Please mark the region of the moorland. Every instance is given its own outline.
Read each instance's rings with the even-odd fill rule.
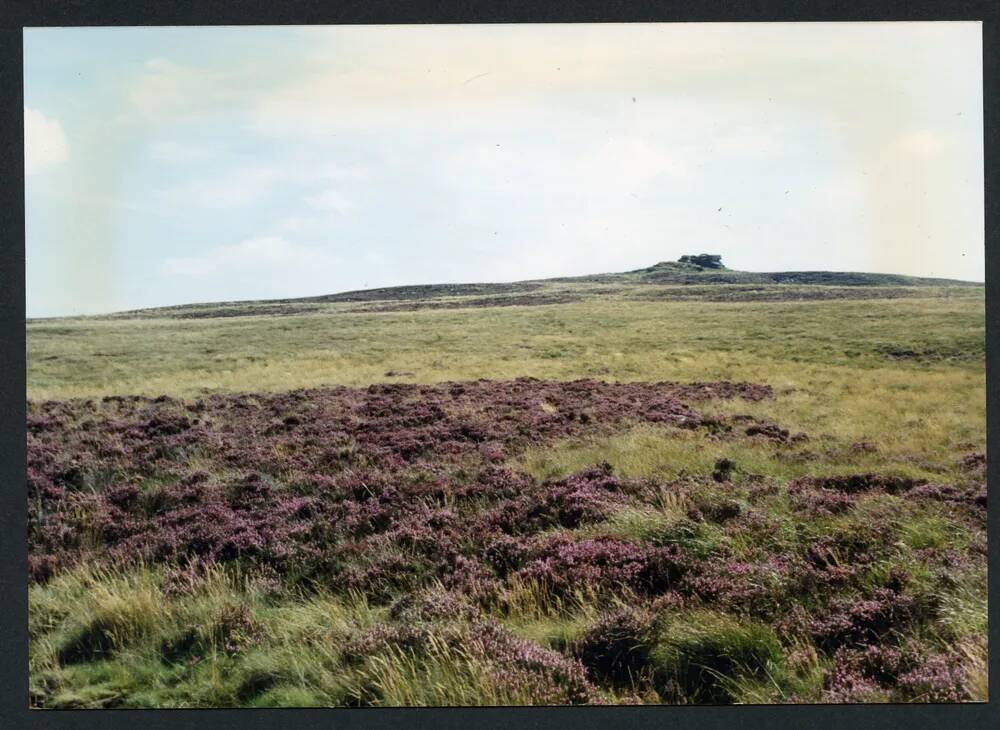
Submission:
[[[411,286],[275,301],[200,304],[27,322],[31,703],[38,708],[978,701],[986,699],[986,542],[984,296],[982,284],[887,275],[826,272],[746,273],[689,262],[665,262],[632,272],[512,283]]]

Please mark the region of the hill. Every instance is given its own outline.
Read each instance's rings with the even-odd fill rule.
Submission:
[[[34,397],[128,393],[195,393],[207,390],[271,390],[327,384],[363,385],[388,379],[427,382],[485,377],[595,377],[621,380],[706,378],[706,361],[718,377],[771,378],[776,354],[794,352],[794,368],[806,362],[855,368],[893,366],[981,368],[983,353],[983,285],[887,275],[826,272],[761,274],[666,261],[644,269],[614,274],[508,283],[449,284],[384,288],[297,299],[185,305],[97,316],[28,321],[29,393]]]
[[[818,271],[752,272],[727,269],[722,264],[706,266],[696,263],[711,255],[701,254],[630,271],[501,283],[457,283],[410,285],[348,291],[318,296],[269,300],[202,303],[124,311],[110,316],[120,317],[165,317],[190,318],[306,314],[330,311],[328,305],[340,305],[335,310],[355,312],[561,304],[614,294],[635,300],[792,301],[844,299],[891,299],[934,296],[981,296],[984,284],[959,280],[876,273]]]
[[[42,708],[396,705],[423,704],[904,702],[982,700],[987,697],[986,446],[983,288],[870,274],[736,272],[694,260],[593,277],[517,283],[402,287],[298,300],[198,305],[122,315],[27,322],[31,706]]]

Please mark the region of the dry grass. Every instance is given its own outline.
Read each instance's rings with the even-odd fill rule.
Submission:
[[[802,475],[876,471],[945,482],[960,478],[960,456],[985,449],[984,307],[981,297],[854,301],[747,303],[638,300],[612,295],[567,304],[352,314],[345,305],[329,305],[318,314],[207,319],[89,319],[31,322],[28,326],[29,399],[96,397],[113,394],[165,394],[193,398],[210,391],[266,391],[318,386],[522,377],[634,381],[731,379],[771,383],[774,400],[699,403],[701,412],[752,415],[810,435],[809,442],[779,450],[771,443],[712,439],[702,432],[646,427],[529,450],[513,464],[540,478],[561,477],[606,460],[621,475],[669,481],[710,473],[718,458],[734,461],[733,488],[744,489],[753,476],[780,483]],[[160,568],[120,571],[82,567],[30,588],[31,678],[33,696],[57,707],[325,706],[351,704],[515,704],[529,699],[493,682],[482,659],[435,640],[420,658],[397,647],[357,666],[344,662],[344,642],[387,620],[387,608],[332,590],[271,595],[264,583],[229,569],[211,568],[187,594],[170,593]],[[967,548],[968,535],[939,516],[910,508],[896,497],[861,500],[852,513],[806,523],[787,519],[787,504],[778,498],[759,504],[779,525],[774,534],[730,538],[715,524],[687,530],[688,497],[665,486],[652,499],[575,532],[662,543],[681,543],[694,554],[712,554],[723,542],[736,558],[799,539],[798,531],[854,534],[884,519],[900,550]],[[796,661],[777,667],[770,629],[711,614],[689,614],[694,625],[662,625],[660,664],[674,682],[689,681],[692,661],[737,653],[756,667],[726,680],[725,691],[735,702],[769,702],[818,697],[830,662],[810,645],[783,648]],[[625,594],[608,601],[583,591],[556,596],[541,584],[511,581],[489,614],[521,637],[561,651],[578,639],[602,613],[629,604]],[[941,612],[930,632],[935,645],[954,646],[966,659],[967,695],[978,700],[987,696],[985,576],[970,575],[951,587],[930,586]],[[165,662],[164,645],[197,644],[194,664]],[[853,447],[864,440],[877,444],[877,452]],[[908,563],[916,584],[923,580],[919,566]]]

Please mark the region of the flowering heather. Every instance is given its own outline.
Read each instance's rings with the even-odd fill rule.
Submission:
[[[406,624],[455,619],[474,619],[478,613],[475,608],[463,595],[449,589],[432,589],[404,594],[391,606],[390,613],[391,618]]]
[[[810,482],[798,481],[789,486],[789,494],[792,495],[795,508],[814,516],[844,513],[855,505],[856,499],[852,494],[833,489],[812,487]]]
[[[626,492],[630,489],[629,485],[612,475],[609,466],[605,465],[570,476],[564,480],[543,484],[540,489],[525,490],[516,498],[487,514],[487,520],[495,527],[509,533],[533,532],[550,527],[576,528],[583,524],[598,522],[608,517],[616,506],[620,507],[627,502]]]
[[[911,648],[902,649],[889,645],[875,644],[861,647],[839,649],[834,656],[835,667],[829,678],[827,700],[835,702],[859,701],[859,694],[888,693],[892,700],[900,701],[943,702],[959,702],[969,699],[965,688],[966,674],[959,655],[953,652],[927,654]]]
[[[755,562],[712,560],[703,561],[698,567],[687,575],[679,588],[683,593],[696,596],[704,602],[723,607],[735,614],[745,614],[762,617],[771,617],[787,599],[789,577],[792,572],[792,565],[783,556],[775,555],[762,562]]]
[[[603,616],[591,626],[576,648],[576,654],[592,676],[619,684],[628,685],[638,680],[648,661],[648,648],[652,617],[650,613],[630,608],[623,608]]]
[[[874,644],[856,648],[840,648],[834,654],[837,674],[850,674],[857,675],[876,682],[881,685],[889,685],[896,681],[901,673],[912,668],[916,659],[911,653],[891,645]]]
[[[600,698],[594,685],[589,682],[585,668],[575,659],[516,636],[492,621],[478,621],[467,625],[435,626],[428,624],[414,624],[398,626],[379,625],[348,643],[343,652],[349,662],[357,665],[395,650],[419,657],[454,651],[485,667],[488,677],[501,693],[519,696],[530,696],[535,704],[586,704],[598,702]]]
[[[540,581],[556,592],[568,592],[582,585],[618,587],[628,587],[648,593],[662,593],[679,580],[683,567],[676,550],[645,545],[608,537],[604,538],[577,540],[555,537],[538,545],[531,560],[517,574],[519,578]]]
[[[846,673],[834,673],[830,675],[823,695],[823,702],[837,704],[858,704],[878,702],[885,699],[883,690],[875,681],[856,674]]]
[[[932,482],[871,472],[799,477],[754,474],[772,463],[798,470],[803,437],[757,416],[702,415],[708,399],[770,400],[771,388],[757,384],[552,382],[527,379],[207,396],[194,401],[128,396],[28,404],[29,569],[34,591],[86,607],[34,619],[52,647],[46,667],[124,661],[136,641],[176,671],[197,672],[215,656],[233,664],[236,702],[249,703],[290,682],[335,682],[338,694],[323,694],[329,704],[384,704],[400,696],[416,701],[435,696],[443,677],[461,676],[483,691],[471,700],[506,698],[538,704],[756,701],[764,685],[780,699],[942,701],[968,698],[969,671],[935,636],[966,638],[976,629],[978,598],[968,587],[985,566],[985,490],[977,458]],[[671,448],[712,449],[693,461],[677,450],[653,456],[670,476],[627,476],[598,457],[550,471],[529,465],[534,450],[611,439],[632,426],[658,435]],[[320,659],[290,680],[284,641]],[[59,679],[36,681],[32,701],[51,704]],[[95,590],[87,571],[120,576],[115,593]],[[427,682],[426,695],[393,695],[403,681]],[[164,606],[159,631],[140,625]],[[237,588],[219,587],[230,574]]]
[[[815,618],[809,626],[819,646],[831,649],[850,644],[878,640],[894,630],[903,629],[914,616],[916,608],[911,598],[887,588],[878,588],[868,597],[832,599],[822,615]]]
[[[764,440],[774,441],[784,443],[789,443],[798,444],[809,440],[807,435],[803,433],[792,433],[773,422],[764,420],[762,421],[755,421],[745,428],[744,432],[746,436]]]
[[[788,490],[793,492],[808,489],[815,489],[839,492],[850,495],[875,491],[891,494],[902,494],[925,482],[917,480],[886,475],[869,473],[844,476],[822,477],[808,477],[792,481]]]
[[[978,452],[975,452],[965,455],[961,460],[961,465],[964,470],[985,478],[986,464],[986,458],[984,453]]]
[[[600,699],[595,687],[589,682],[585,669],[577,660],[529,641],[517,637],[493,622],[473,626],[467,647],[473,653],[489,659],[493,666],[493,673],[496,680],[519,692],[528,691],[537,696],[540,704],[581,704],[596,703]]]
[[[900,693],[912,699],[927,702],[958,702],[968,699],[965,688],[966,672],[960,656],[953,653],[941,653],[929,657],[909,671],[899,676]]]
[[[500,531],[529,531],[557,525],[572,527],[604,518],[623,498],[623,485],[608,473],[588,472],[553,484],[537,485],[529,478],[495,465],[499,453],[514,454],[527,445],[600,430],[625,421],[691,425],[702,420],[688,402],[737,396],[754,401],[771,396],[768,386],[725,383],[611,384],[587,380],[559,383],[522,379],[508,382],[481,381],[430,386],[386,385],[253,395],[212,396],[191,403],[165,397],[110,396],[99,401],[50,401],[30,405],[28,456],[30,540],[34,574],[41,577],[87,550],[115,559],[186,560],[192,557],[214,560],[251,559],[278,566],[328,550],[331,542],[364,539],[393,527],[384,537],[418,553],[436,550],[435,542],[462,541],[444,526],[411,513],[415,502],[480,501],[497,504],[487,519]],[[479,478],[455,480],[453,472],[480,463]]]
[[[430,629],[421,624],[380,624],[365,632],[349,640],[342,648],[342,654],[349,663],[361,663],[371,656],[395,648],[411,651],[418,650],[424,647],[430,635]]]
[[[913,488],[906,493],[909,498],[930,500],[975,506],[985,510],[987,502],[985,488],[973,489],[963,489],[952,485],[940,484],[923,484]]]

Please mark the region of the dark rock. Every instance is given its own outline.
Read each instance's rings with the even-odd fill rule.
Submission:
[[[698,255],[684,255],[680,257],[679,262],[691,264],[709,269],[721,269],[725,268],[722,264],[720,255],[700,254]]]
[[[721,482],[728,481],[732,473],[736,468],[736,464],[728,458],[721,458],[716,461],[713,473],[713,479],[717,482]]]

